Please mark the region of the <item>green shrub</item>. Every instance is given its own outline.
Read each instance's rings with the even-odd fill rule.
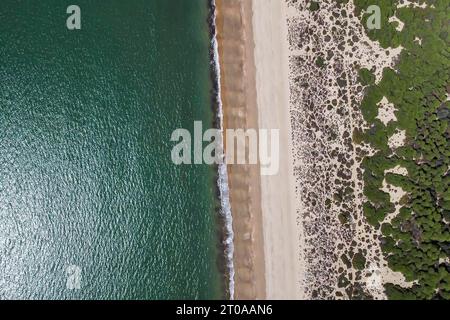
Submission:
[[[365,267],[366,262],[366,258],[364,256],[361,252],[359,252],[354,255],[352,262],[353,267],[358,270],[363,270]]]
[[[363,68],[359,70],[359,81],[364,85],[373,85],[375,82],[375,77],[373,73],[369,70],[365,68]]]

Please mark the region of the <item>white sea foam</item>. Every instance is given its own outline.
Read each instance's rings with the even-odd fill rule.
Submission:
[[[226,260],[229,278],[229,291],[230,299],[234,300],[234,277],[235,273],[233,256],[234,252],[234,234],[232,226],[232,214],[229,196],[228,173],[226,163],[226,158],[218,167],[218,186],[220,194],[221,208],[221,214],[223,217],[225,224],[225,239],[224,243]],[[212,39],[213,61],[212,61],[215,72],[215,85],[217,89],[216,93],[217,105],[217,113],[221,133],[220,142],[221,146],[224,147],[223,136],[224,138],[223,108],[221,94],[221,83],[219,51],[217,37],[216,14],[216,5],[215,0],[211,0],[212,20],[212,31],[213,29]]]

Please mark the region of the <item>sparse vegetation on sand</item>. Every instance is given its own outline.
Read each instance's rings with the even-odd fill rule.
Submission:
[[[408,282],[414,283],[409,289],[392,284],[385,284],[387,297],[394,299],[450,299],[450,177],[449,173],[450,159],[450,103],[449,99],[450,89],[450,20],[450,6],[448,0],[425,0],[426,7],[408,6],[397,7],[397,1],[379,1],[382,17],[380,30],[366,30],[371,39],[379,41],[384,48],[402,46],[403,50],[395,70],[384,69],[382,81],[375,85],[373,75],[367,70],[361,70],[360,75],[361,84],[368,85],[361,107],[363,115],[369,126],[368,130],[354,132],[354,142],[365,141],[378,151],[375,155],[366,157],[362,163],[364,170],[364,191],[367,201],[364,205],[364,213],[369,223],[382,231],[382,248],[391,270],[402,272]],[[379,101],[385,96],[396,107],[395,115],[397,120],[384,124],[377,118]],[[388,194],[381,190],[384,181],[389,185],[400,187],[407,193],[398,203],[401,209],[390,219],[386,218],[397,211]],[[406,136],[403,145],[395,148],[389,146],[388,141],[397,130],[404,131]],[[360,12],[372,4],[373,0],[355,0],[355,5]],[[404,28],[399,32],[388,19],[394,15],[404,23]],[[397,166],[406,167],[407,175],[385,172]],[[364,15],[362,23],[366,24],[368,15]],[[356,263],[360,266],[362,261],[359,257]]]

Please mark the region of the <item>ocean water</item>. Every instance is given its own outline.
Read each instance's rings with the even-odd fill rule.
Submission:
[[[211,88],[208,23],[208,4],[206,0],[79,0],[75,1],[53,0],[32,1],[2,0],[0,4],[0,299],[171,299],[222,298],[224,291],[217,211],[218,204],[215,183],[216,168],[204,165],[176,166],[171,163],[170,152],[174,144],[170,140],[171,132],[178,127],[192,129],[194,120],[202,120],[205,127],[212,124]],[[66,7],[76,3],[81,9],[81,30],[68,31]]]

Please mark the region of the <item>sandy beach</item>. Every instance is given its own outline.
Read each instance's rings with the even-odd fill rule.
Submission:
[[[272,0],[253,1],[253,25],[255,42],[256,78],[258,114],[258,121],[260,128],[271,129],[280,129],[280,169],[278,175],[261,177],[261,192],[265,248],[266,286],[266,294],[269,299],[303,299],[302,276],[302,260],[301,225],[297,221],[297,212],[301,209],[300,204],[296,202],[293,169],[289,98],[289,75],[286,12],[286,5],[284,1]]]
[[[216,1],[217,9],[217,27],[221,68],[221,78],[222,98],[224,113],[224,129],[258,129],[258,113],[256,102],[255,69],[253,50],[253,38],[251,20],[251,1],[241,0],[220,0]],[[261,206],[261,195],[259,165],[228,165],[230,200],[233,216],[235,283],[235,299],[266,299],[265,280],[264,245]]]
[[[278,174],[273,176],[261,176],[259,166],[251,165],[229,165],[230,198],[233,214],[233,227],[235,234],[235,252],[236,282],[235,299],[294,299],[302,297],[300,281],[301,269],[300,231],[297,225],[291,154],[292,147],[290,137],[287,32],[285,20],[285,5],[283,1],[273,0],[252,1],[246,0],[217,1],[218,9],[218,35],[222,72],[222,95],[225,117],[225,128],[280,129],[280,169]]]

